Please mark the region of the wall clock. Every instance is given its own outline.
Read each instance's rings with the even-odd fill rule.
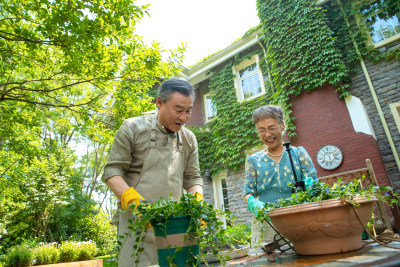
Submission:
[[[338,167],[341,163],[343,159],[343,156],[341,151],[337,146],[331,145],[326,145],[322,147],[321,147],[317,153],[317,161],[318,163],[323,169],[328,170],[332,170]]]

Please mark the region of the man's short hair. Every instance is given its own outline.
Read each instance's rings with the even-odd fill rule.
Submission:
[[[180,78],[172,78],[166,81],[165,81],[159,86],[158,91],[158,95],[161,99],[162,102],[166,102],[170,99],[172,94],[176,92],[180,93],[186,96],[192,96],[194,102],[195,98],[195,91],[191,84],[185,80],[184,80]]]

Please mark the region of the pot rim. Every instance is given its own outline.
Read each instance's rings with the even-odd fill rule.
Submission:
[[[335,207],[346,206],[347,204],[339,198],[324,200],[323,201],[313,202],[291,206],[279,208],[269,211],[269,216],[272,217],[288,214],[310,211],[320,209],[325,209]],[[378,199],[374,196],[363,196],[357,195],[353,196],[353,200],[358,203],[365,203],[369,202],[378,201]]]

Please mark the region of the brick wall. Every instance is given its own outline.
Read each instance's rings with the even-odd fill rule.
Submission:
[[[365,160],[367,158],[371,160],[379,185],[391,185],[376,141],[373,136],[362,133],[355,132],[344,100],[339,98],[333,86],[326,86],[309,93],[305,92],[291,99],[293,114],[295,118],[296,131],[297,135],[291,142],[296,146],[304,146],[311,157],[319,177],[366,167]],[[341,149],[343,156],[342,164],[336,169],[328,171],[323,169],[318,165],[316,157],[318,150],[323,146],[328,144],[335,145]]]
[[[202,104],[203,100],[202,99],[202,95],[200,95],[200,89],[196,89],[196,96],[195,101],[193,105],[191,118],[187,121],[186,126],[200,126],[204,124],[203,115],[203,111]]]

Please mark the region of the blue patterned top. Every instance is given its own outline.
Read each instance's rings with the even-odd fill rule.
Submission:
[[[288,153],[285,151],[278,164],[263,151],[259,151],[247,157],[245,168],[245,181],[244,185],[243,196],[251,193],[254,197],[258,196],[260,201],[267,202],[274,202],[280,198],[286,198],[291,196],[291,188],[286,184],[289,182],[294,183],[295,181]],[[304,148],[305,147],[297,147],[289,146],[292,148],[291,153],[292,158],[298,180],[303,180],[307,177],[318,180],[314,166],[310,157]]]

